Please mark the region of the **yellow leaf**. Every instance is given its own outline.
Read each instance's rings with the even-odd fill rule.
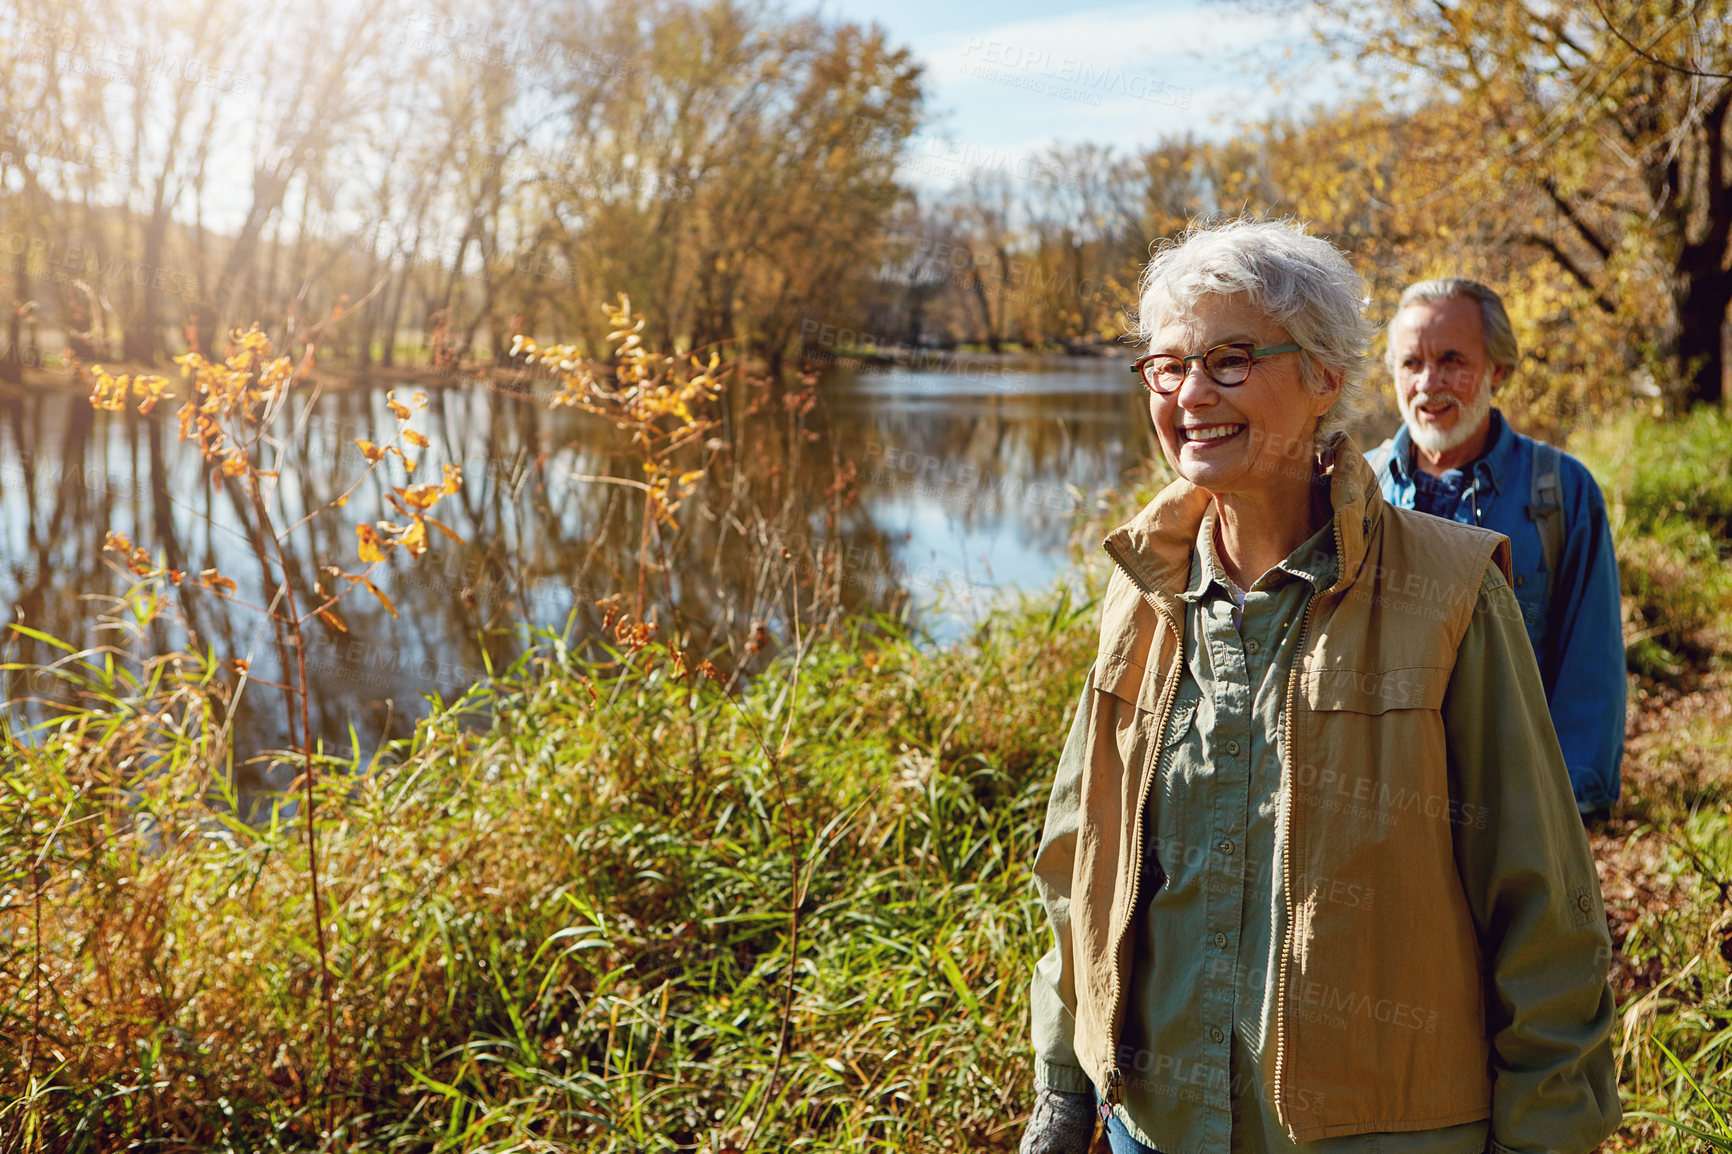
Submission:
[[[704,475],[704,470],[693,470],[681,474],[677,482],[682,486],[690,485]]]
[[[422,516],[415,516],[411,525],[398,539],[398,543],[404,546],[414,558],[421,556],[427,549],[425,520]]]
[[[119,411],[125,407],[125,400],[130,383],[129,376],[114,377],[107,373],[99,364],[92,368],[96,383],[89,399],[93,408],[109,411]]]
[[[428,448],[430,443],[427,438],[415,431],[407,429],[403,431],[403,436],[406,441],[417,448],[424,449]]]
[[[133,395],[141,399],[138,411],[141,415],[149,415],[160,399],[174,396],[164,391],[169,382],[161,376],[150,374],[141,374],[132,382]]]
[[[425,511],[438,501],[442,494],[439,487],[429,483],[422,483],[394,489],[410,509],[417,513]]]
[[[361,561],[371,563],[384,561],[384,554],[381,547],[382,541],[378,533],[373,526],[364,523],[355,525],[358,540],[358,551]]]
[[[356,443],[366,459],[371,463],[376,463],[384,457],[385,451],[371,441],[357,438]]]
[[[199,581],[205,587],[223,593],[231,594],[237,589],[237,584],[234,580],[221,575],[216,569],[212,568],[201,571]]]
[[[342,633],[348,633],[347,627],[335,613],[327,609],[319,609],[316,614],[326,625]]]
[[[466,544],[463,539],[447,526],[437,519],[430,516],[425,516],[420,519],[431,525],[459,546]]]
[[[369,579],[362,576],[361,580],[364,585],[381,603],[384,607],[394,618],[398,618],[398,614],[389,598]]]

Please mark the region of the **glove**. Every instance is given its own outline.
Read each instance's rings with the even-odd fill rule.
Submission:
[[[1037,1082],[1034,1107],[1019,1147],[1019,1154],[1087,1154],[1094,1139],[1096,1120],[1095,1100],[1092,1093],[1072,1093],[1053,1090]]]

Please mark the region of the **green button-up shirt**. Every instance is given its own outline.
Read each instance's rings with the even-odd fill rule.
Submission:
[[[1291,1141],[1268,1096],[1264,1041],[1270,1035],[1275,954],[1284,926],[1279,813],[1281,712],[1309,598],[1335,581],[1338,567],[1332,530],[1326,526],[1244,592],[1242,609],[1214,549],[1215,513],[1203,520],[1186,592],[1185,666],[1145,815],[1144,909],[1135,932],[1136,951],[1124,1039],[1129,1059],[1119,1117],[1136,1139],[1165,1153],[1313,1151],[1330,1154],[1463,1154],[1486,1150],[1487,1121],[1422,1132],[1357,1135],[1298,1145]],[[1354,885],[1333,897],[1369,910],[1377,899],[1373,888]],[[1500,627],[1477,613],[1472,628]]]

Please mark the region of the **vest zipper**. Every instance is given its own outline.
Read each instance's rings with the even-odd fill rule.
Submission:
[[[1114,1107],[1120,1102],[1123,1078],[1120,1069],[1115,1065],[1107,1070],[1105,1077],[1106,1083],[1103,1093],[1103,1099],[1099,1109],[1099,1116],[1104,1124],[1111,1116]]]
[[[1294,751],[1295,716],[1299,701],[1299,688],[1306,659],[1313,612],[1319,592],[1314,589],[1303,613],[1289,677],[1287,706],[1282,719],[1282,752],[1285,759],[1284,773],[1288,786],[1286,828],[1281,857],[1282,883],[1286,916],[1279,959],[1274,1019],[1275,1065],[1272,1096],[1279,1120],[1292,1135],[1292,1124],[1286,1105],[1287,1022],[1286,1002],[1295,933],[1295,890],[1292,871],[1293,847],[1299,807],[1296,784],[1297,763]],[[1334,520],[1337,566],[1344,566],[1339,515]]]
[[[1114,941],[1112,956],[1113,995],[1107,1022],[1110,1046],[1100,1113],[1103,1123],[1121,1100],[1123,1075],[1117,1063],[1125,984],[1120,959],[1139,896],[1143,857],[1143,814],[1154,774],[1149,769],[1150,761],[1158,756],[1179,678],[1182,654],[1183,636],[1174,615],[1156,599],[1154,591],[1135,574],[1109,541],[1102,546],[1119,568],[1173,631],[1177,658],[1165,681],[1157,708],[1157,719],[1144,765],[1133,826],[1131,886],[1127,908],[1132,911]]]

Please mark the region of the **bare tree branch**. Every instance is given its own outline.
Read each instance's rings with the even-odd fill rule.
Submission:
[[[1635,43],[1618,27],[1604,7],[1601,0],[1593,0],[1594,6],[1610,32],[1634,53],[1651,63],[1682,75],[1703,78],[1732,80],[1732,73],[1711,72],[1676,64],[1652,55],[1651,49],[1645,49]],[[1653,42],[1656,46],[1669,30],[1667,27]]]
[[[1521,242],[1540,248],[1544,251],[1579,284],[1593,295],[1594,304],[1607,316],[1616,315],[1616,305],[1604,295],[1586,272],[1555,240],[1530,232],[1518,237]]]

